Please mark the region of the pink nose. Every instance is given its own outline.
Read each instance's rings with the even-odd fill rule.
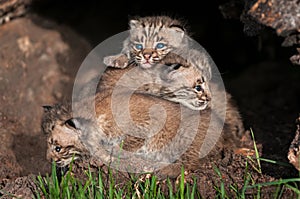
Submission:
[[[149,60],[151,56],[151,54],[150,53],[146,53],[143,55],[146,60]]]

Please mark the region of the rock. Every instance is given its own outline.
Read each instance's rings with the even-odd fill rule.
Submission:
[[[0,169],[0,188],[6,187],[6,182],[20,176],[32,174],[44,174],[50,171],[51,164],[46,159],[46,140],[40,128],[43,105],[52,104],[65,98],[71,98],[73,83],[77,70],[85,57],[91,49],[90,45],[76,33],[69,28],[55,23],[47,19],[32,14],[17,18],[0,26],[0,111],[0,160],[1,164]],[[3,6],[3,1],[0,0],[0,17]],[[13,2],[9,0],[4,2]]]
[[[297,128],[294,139],[293,140],[291,143],[288,153],[288,157],[289,161],[296,169],[300,171],[300,164],[299,160],[300,156],[300,117],[296,120],[297,124]]]

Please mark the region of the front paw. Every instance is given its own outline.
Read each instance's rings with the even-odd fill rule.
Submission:
[[[127,67],[128,63],[128,59],[127,56],[122,54],[123,55],[109,56],[104,57],[103,62],[106,65],[112,67],[119,68],[123,69],[123,68]]]

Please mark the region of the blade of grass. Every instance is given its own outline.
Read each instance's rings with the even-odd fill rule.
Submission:
[[[218,190],[221,195],[221,199],[222,198],[228,197],[226,195],[225,186],[223,180],[222,175],[219,169],[215,166],[213,168],[215,172],[218,176],[220,180],[220,186]]]
[[[104,190],[104,185],[102,180],[103,176],[102,178],[102,172],[99,168],[98,181],[98,189],[100,193],[99,198],[101,198],[102,199],[104,195],[104,191],[103,188]]]
[[[283,194],[283,185],[277,185],[276,191],[275,192],[273,198],[281,198],[282,192]]]
[[[60,194],[60,189],[58,180],[56,170],[56,165],[54,161],[53,163],[52,170],[52,174],[51,174],[53,186],[51,190],[50,188],[50,195],[54,194],[52,195],[56,198],[59,198]]]
[[[259,199],[260,199],[261,191],[261,186],[258,186],[257,191],[256,198]]]
[[[262,173],[260,160],[259,153],[257,147],[256,142],[252,128],[250,128],[250,130],[254,145],[253,143],[254,147],[255,153],[255,156],[257,161],[258,167],[257,171],[261,174]]]
[[[244,185],[241,191],[241,199],[244,199],[245,198],[245,194],[246,190],[248,187],[249,181],[250,183],[250,177],[251,179],[250,173],[247,173],[247,177],[245,178]]]
[[[267,159],[265,158],[259,158],[260,160],[270,163],[279,165],[289,167],[293,167],[291,164],[287,163],[274,160]]]
[[[113,177],[112,172],[113,171],[109,170],[109,198],[112,199],[113,199],[114,193],[114,187],[115,185]]]
[[[195,197],[196,190],[197,186],[197,180],[195,177],[193,180],[193,186],[191,194],[191,199],[194,199]]]
[[[286,186],[288,188],[294,191],[296,194],[298,194],[298,196],[300,195],[300,190],[299,189],[288,184],[284,184],[284,186]],[[299,198],[299,197],[298,197]]]
[[[48,195],[48,192],[45,186],[45,182],[43,177],[39,175],[40,176],[37,176],[38,183],[37,181],[37,183],[39,188],[45,196],[47,199]],[[39,192],[37,195],[40,196]]]
[[[184,199],[184,167],[182,167],[181,170],[180,187],[180,198],[183,199]]]
[[[156,178],[157,177],[153,175],[151,178],[150,192],[152,193],[151,196],[151,197],[156,198],[157,194],[156,196],[157,189]]]
[[[238,186],[235,184],[236,185],[231,185],[229,186],[230,190],[232,190],[235,194],[235,198],[241,198],[240,195],[240,194],[238,190]]]
[[[169,191],[169,198],[174,198],[173,191],[173,187],[169,178],[167,178],[167,183]]]
[[[247,187],[248,188],[255,188],[259,186],[270,186],[277,185],[286,184],[292,182],[300,182],[300,178],[291,178],[289,179],[280,179],[275,181],[262,183],[255,184]]]
[[[189,195],[190,191],[190,187],[189,184],[186,184],[185,188],[186,192],[185,197],[186,199],[190,199],[190,193]]]

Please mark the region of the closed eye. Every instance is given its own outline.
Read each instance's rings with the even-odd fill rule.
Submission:
[[[183,65],[179,64],[174,64],[172,65],[174,70],[177,70]]]
[[[174,63],[166,63],[163,65],[165,65],[172,68],[174,70],[178,70],[182,65],[178,63],[172,64]]]

